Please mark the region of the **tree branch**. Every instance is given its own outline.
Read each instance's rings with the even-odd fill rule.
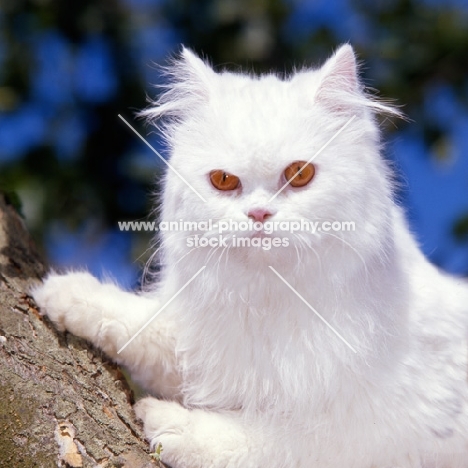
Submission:
[[[0,193],[0,431],[0,467],[28,468],[33,467],[106,467],[148,468],[158,466],[148,453],[140,426],[135,420],[131,406],[132,394],[120,370],[86,342],[71,335],[57,332],[47,320],[39,315],[37,308],[28,293],[31,287],[38,282],[45,272],[45,268],[25,228],[22,219]]]

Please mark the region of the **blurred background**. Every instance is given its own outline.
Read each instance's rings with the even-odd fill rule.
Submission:
[[[380,90],[380,96],[395,99],[411,121],[382,122],[387,142],[385,152],[398,173],[400,202],[406,206],[412,227],[426,255],[445,271],[468,276],[468,2],[464,0],[233,0],[0,0],[0,188],[21,209],[29,228],[51,264],[61,267],[87,266],[98,277],[107,271],[124,286],[134,286],[138,281],[142,265],[149,256],[150,234],[119,232],[117,221],[146,219],[152,208],[156,177],[164,170],[160,161],[117,117],[120,113],[158,149],[162,148],[157,134],[133,116],[146,105],[146,96],[156,97],[159,75],[156,67],[179,50],[181,42],[208,58],[218,68],[289,72],[295,66],[319,64],[342,42],[351,42],[363,63],[362,74],[366,86]]]

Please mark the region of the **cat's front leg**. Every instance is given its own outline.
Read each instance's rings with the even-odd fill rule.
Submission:
[[[75,335],[86,339],[102,350],[115,361],[128,367],[133,377],[145,386],[147,390],[166,397],[172,397],[178,393],[178,380],[176,368],[174,327],[169,320],[159,316],[153,321],[127,346],[122,349],[153,316],[158,313],[160,307],[159,300],[124,291],[112,283],[102,283],[87,272],[74,272],[63,275],[49,274],[44,283],[33,290],[32,294],[42,313],[48,316],[59,330],[66,330]]]
[[[149,397],[137,402],[134,408],[137,417],[143,421],[145,434],[153,450],[160,444],[161,450],[161,460],[173,468],[257,468],[268,465],[267,459],[269,455],[262,440],[262,433],[253,426],[244,422],[237,412],[224,412],[220,413],[198,409],[188,410],[176,402],[164,401]]]

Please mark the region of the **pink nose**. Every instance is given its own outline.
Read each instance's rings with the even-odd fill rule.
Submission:
[[[248,217],[252,219],[257,222],[262,222],[271,217],[273,215],[268,210],[261,208],[255,208],[248,211]]]

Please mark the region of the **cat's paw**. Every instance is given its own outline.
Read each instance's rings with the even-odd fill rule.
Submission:
[[[187,450],[190,444],[187,438],[190,422],[190,412],[177,403],[168,401],[164,401],[149,397],[140,400],[135,404],[134,409],[137,418],[143,421],[145,437],[149,442],[152,450],[155,450],[159,445],[161,453],[160,458],[162,462],[169,465],[173,468],[187,467],[194,468],[200,466],[189,464],[187,459],[188,455]]]
[[[70,323],[70,317],[78,315],[83,308],[87,307],[87,299],[100,284],[99,281],[87,272],[73,272],[65,275],[49,274],[42,284],[34,288],[31,293],[35,301],[40,308],[40,313],[48,317],[60,331],[68,329],[73,320]]]
[[[262,447],[255,438],[255,434],[246,435],[246,428],[242,426],[239,419],[233,415],[212,412],[199,409],[189,410],[175,402],[158,400],[150,397],[138,401],[134,408],[137,417],[143,421],[145,435],[150,443],[152,450],[159,448],[162,462],[174,468],[256,468],[260,466],[258,457],[262,451]]]

